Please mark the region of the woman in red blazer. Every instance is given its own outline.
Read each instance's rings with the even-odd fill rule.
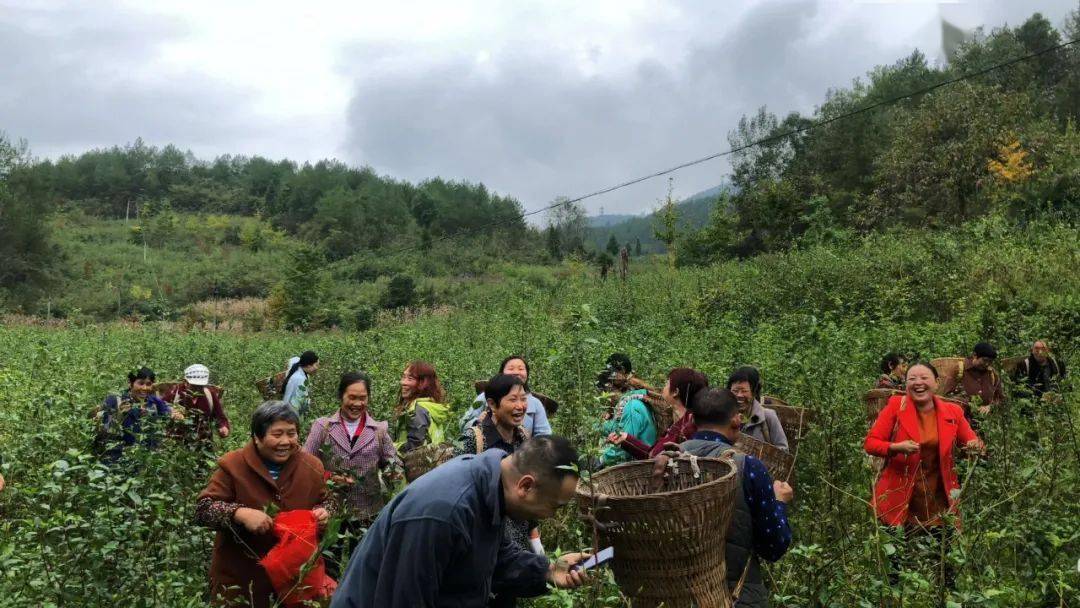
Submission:
[[[958,444],[969,450],[980,451],[983,445],[967,421],[960,406],[936,396],[937,372],[931,365],[917,363],[907,371],[906,395],[892,396],[865,438],[864,449],[868,454],[886,459],[874,491],[873,504],[877,517],[886,525],[913,528],[929,528],[942,526],[942,516],[947,512],[955,513],[959,492],[959,483],[954,468],[953,453]]]

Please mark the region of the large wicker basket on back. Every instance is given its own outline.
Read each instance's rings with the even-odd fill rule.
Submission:
[[[735,448],[742,453],[753,456],[764,463],[773,479],[792,482],[794,478],[795,459],[793,452],[785,451],[773,445],[750,436],[742,432],[735,444]]]
[[[594,517],[598,523],[601,546],[614,546],[615,556],[612,566],[616,580],[635,608],[654,608],[662,604],[665,608],[725,608],[732,605],[727,585],[724,547],[734,505],[737,478],[733,461],[723,458],[700,458],[680,457],[670,469],[661,489],[655,493],[651,488],[653,461],[639,461],[618,465],[595,474],[590,482],[582,481],[577,489],[577,499],[581,513]]]
[[[881,411],[885,408],[890,398],[895,395],[903,395],[904,391],[889,389],[879,388],[870,390],[865,394],[863,399],[866,404],[866,413],[868,425],[872,425],[876,420]]]
[[[402,455],[402,459],[406,480],[410,482],[449,460],[453,457],[453,446],[446,444],[428,444],[415,449]]]
[[[775,411],[787,438],[790,452],[795,453],[799,443],[806,435],[813,417],[811,410],[803,407],[793,406],[773,396],[765,395],[763,405]]]
[[[263,399],[268,400],[280,399],[284,389],[286,372],[278,372],[275,375],[255,381],[254,385]]]

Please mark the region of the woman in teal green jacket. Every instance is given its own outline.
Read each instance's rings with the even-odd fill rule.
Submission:
[[[644,389],[626,392],[618,401],[609,420],[604,423],[602,428],[610,441],[624,433],[637,438],[648,445],[652,445],[657,440],[657,429],[650,409],[642,399],[648,392]],[[633,460],[633,457],[620,446],[610,442],[605,448],[602,454],[602,462],[605,467]]]

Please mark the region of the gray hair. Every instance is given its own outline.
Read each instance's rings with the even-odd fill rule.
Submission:
[[[299,415],[292,407],[283,401],[275,400],[264,402],[256,408],[252,415],[251,422],[251,435],[260,439],[264,438],[272,424],[280,420],[295,424],[299,431]]]

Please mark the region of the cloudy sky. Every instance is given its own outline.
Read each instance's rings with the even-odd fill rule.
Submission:
[[[764,105],[776,112],[811,111],[828,88],[845,86],[877,64],[890,63],[917,48],[941,62],[941,18],[963,27],[1016,25],[1038,10],[1059,26],[1077,0],[979,0],[943,2],[912,0],[831,0],[827,1],[727,0],[648,2],[634,0],[458,1],[223,1],[185,0],[66,2],[0,0],[0,128],[13,138],[25,138],[36,155],[51,157],[143,139],[153,145],[175,144],[205,159],[227,153],[307,160],[333,157],[411,181],[433,176],[480,181],[536,210],[561,194],[572,197],[727,148],[727,135],[741,115]],[[668,187],[664,178],[587,201],[589,212],[630,213],[650,210]],[[726,162],[715,161],[675,174],[676,196],[688,195],[720,182],[728,169]]]

